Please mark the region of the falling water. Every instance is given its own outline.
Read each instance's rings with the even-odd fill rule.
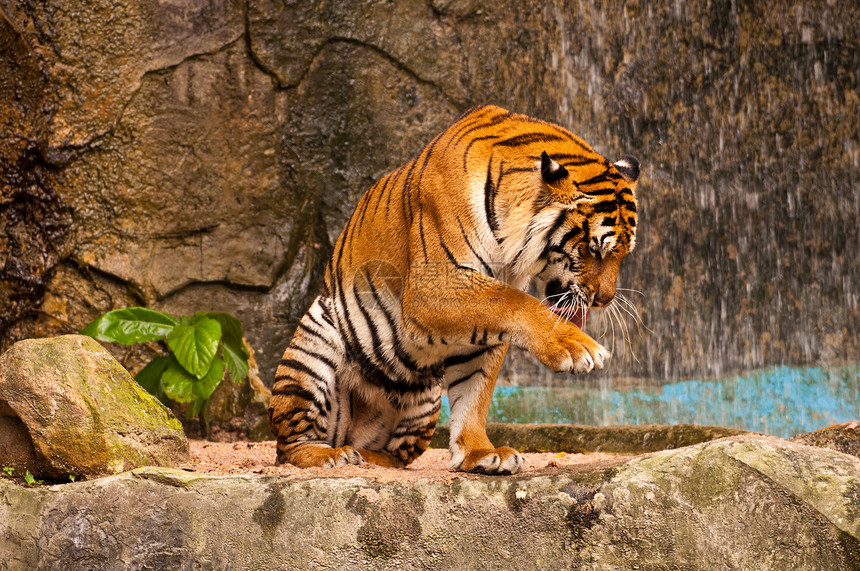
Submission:
[[[627,6],[619,18],[583,2],[578,14],[555,10],[558,33],[550,64],[566,87],[559,103],[560,119],[613,159],[628,151],[640,157],[644,175],[639,187],[640,217],[638,247],[624,263],[619,284],[624,295],[637,306],[641,321],[630,316],[612,322],[595,314],[587,330],[614,351],[608,370],[572,382],[568,376],[550,374],[522,352],[513,351],[504,381],[511,385],[554,385],[587,391],[593,416],[557,418],[559,391],[546,396],[544,419],[593,423],[675,421],[724,423],[784,433],[860,416],[859,372],[849,364],[860,362],[860,272],[858,223],[860,207],[857,76],[860,60],[844,7],[791,7],[790,17],[775,19],[761,9],[724,2],[696,14],[681,2],[661,9],[642,5]],[[656,410],[654,397],[636,396],[632,391],[664,390],[680,403],[701,399],[697,413],[678,418]],[[763,408],[782,395],[788,414],[812,420],[801,427],[764,425],[747,417],[770,418]],[[744,389],[771,397],[745,400],[717,397],[730,389],[735,394]],[[825,393],[848,403],[833,407],[812,396]],[[781,366],[822,365],[825,369],[792,369],[789,375]],[[723,383],[706,389],[701,380]],[[831,394],[826,387],[835,384],[841,391]]]

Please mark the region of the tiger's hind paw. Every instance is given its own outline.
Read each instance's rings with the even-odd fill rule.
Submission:
[[[360,452],[350,446],[335,448],[322,444],[306,444],[297,447],[284,456],[283,460],[301,468],[320,467],[329,468],[340,466],[362,464],[364,460]],[[280,456],[277,462],[281,463]]]
[[[524,460],[522,456],[517,450],[506,446],[493,449],[484,449],[472,451],[464,456],[461,461],[456,461],[454,455],[450,466],[451,470],[497,475],[508,475],[520,472],[524,466]]]
[[[328,468],[336,466],[353,465],[363,464],[364,460],[360,453],[360,452],[349,446],[344,446],[344,447],[332,449],[332,453],[323,466]]]

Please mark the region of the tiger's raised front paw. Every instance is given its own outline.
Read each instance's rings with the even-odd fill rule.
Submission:
[[[559,372],[587,373],[595,369],[602,369],[610,357],[610,352],[578,328],[571,326],[556,329],[539,345],[531,351],[541,362],[554,371]]]
[[[453,452],[451,462],[449,466],[452,470],[487,474],[502,475],[514,474],[520,472],[524,466],[524,460],[521,454],[515,449],[504,446],[505,447],[475,450],[464,455]]]

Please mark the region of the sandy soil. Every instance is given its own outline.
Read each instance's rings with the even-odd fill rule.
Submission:
[[[405,469],[385,468],[369,464],[357,466],[346,466],[326,469],[320,468],[302,469],[289,465],[275,466],[275,441],[251,442],[246,441],[226,443],[189,439],[191,462],[179,468],[207,475],[293,475],[303,477],[352,477],[357,476],[390,481],[412,481],[425,478],[443,480],[454,478],[458,474],[447,469],[449,454],[446,449],[429,449]],[[618,464],[628,457],[611,454],[596,453],[590,454],[569,454],[559,453],[523,453],[526,463],[524,472],[551,472],[555,469],[596,464],[604,466]]]

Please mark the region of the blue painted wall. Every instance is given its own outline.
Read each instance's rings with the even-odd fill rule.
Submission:
[[[738,428],[784,437],[815,430],[834,424],[860,419],[860,364],[830,369],[777,367],[717,381],[688,380],[650,389],[616,390],[583,385],[567,388],[496,387],[488,421],[493,422],[540,422],[594,425],[690,423]],[[448,423],[448,400],[444,398],[440,423]]]

